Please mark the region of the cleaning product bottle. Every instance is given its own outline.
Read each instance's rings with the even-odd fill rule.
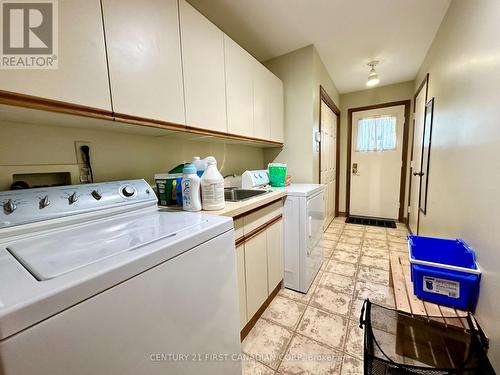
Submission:
[[[201,178],[207,166],[207,159],[200,159],[200,157],[198,156],[196,156],[193,158],[192,165],[193,163],[196,168],[197,172],[197,175]]]
[[[225,208],[224,191],[224,179],[217,168],[216,160],[213,156],[206,157],[207,167],[201,179],[202,205],[204,210],[219,210]]]
[[[200,179],[196,172],[197,172],[195,167],[192,163],[188,163],[184,165],[183,171],[182,182],[182,192],[183,210],[190,211],[200,211],[202,207],[201,205],[200,192]]]

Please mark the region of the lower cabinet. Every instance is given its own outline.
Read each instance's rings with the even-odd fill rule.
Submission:
[[[239,295],[240,325],[240,331],[244,327],[247,321],[247,309],[246,292],[245,269],[245,248],[243,244],[236,247],[237,270],[237,274]]]
[[[268,285],[268,294],[270,294],[283,279],[284,275],[283,230],[283,220],[280,220],[273,224],[266,230],[267,246],[267,263]]]
[[[269,206],[259,211],[252,213],[252,220],[247,221],[247,225],[243,229],[252,228],[243,235],[240,227],[242,219],[235,220],[235,225],[239,230],[235,231],[237,240],[236,250],[237,256],[237,267],[239,294],[240,318],[240,326],[242,330],[254,316],[283,279],[284,275],[283,230],[283,226],[281,216],[282,208],[277,212],[275,206],[273,211],[277,216],[269,218]],[[254,220],[258,220],[260,225],[255,229],[251,224]],[[264,223],[259,219],[266,218]]]
[[[247,313],[249,319],[253,316],[266,300],[269,295],[268,290],[267,256],[267,235],[266,231],[264,231],[252,238],[244,244],[245,250],[245,262]]]

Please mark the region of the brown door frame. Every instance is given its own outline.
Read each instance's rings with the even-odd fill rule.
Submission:
[[[415,120],[416,103],[416,99],[422,90],[424,86],[426,87],[425,96],[424,102],[427,103],[428,91],[429,74],[428,72],[420,84],[414,95],[413,104],[413,110],[412,133],[411,156],[410,161],[413,161],[414,145]],[[410,162],[409,185],[408,202],[408,206],[412,205],[411,204],[411,199],[412,177],[413,169]],[[420,211],[420,207],[418,207],[417,212],[417,222],[416,235],[419,231]],[[413,234],[410,228],[409,223],[409,219],[412,212],[409,212],[407,220],[406,225],[409,231]],[[421,188],[419,192],[418,203],[420,200]]]
[[[391,102],[354,108],[348,109],[348,133],[347,146],[346,187],[346,215],[349,216],[350,212],[350,197],[351,175],[352,124],[352,117],[353,113],[362,111],[405,105],[405,120],[403,128],[403,141],[402,160],[400,186],[400,195],[399,199],[400,203],[398,219],[400,221],[404,221],[405,184],[406,180],[407,159],[408,149],[408,144],[409,126],[411,101],[409,98],[408,100]]]
[[[334,216],[337,217],[339,213],[339,180],[340,158],[340,110],[333,100],[330,97],[324,88],[320,85],[319,115],[319,123],[318,128],[321,133],[321,101],[324,101],[327,105],[335,114],[337,118],[336,133],[336,175],[335,188],[336,192],[335,197],[335,211]],[[321,183],[321,139],[319,145],[319,169],[318,182]]]

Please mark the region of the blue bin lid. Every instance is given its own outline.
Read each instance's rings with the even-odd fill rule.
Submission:
[[[472,270],[479,271],[476,261],[475,252],[461,239],[447,239],[408,235],[410,255],[410,262],[425,265],[434,266],[453,269],[460,268],[465,272]]]

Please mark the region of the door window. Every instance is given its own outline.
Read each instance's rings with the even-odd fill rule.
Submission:
[[[397,143],[396,118],[395,116],[379,116],[375,117],[362,118],[358,122],[358,127],[356,145],[356,152],[385,151],[392,150],[392,151],[396,150]]]

